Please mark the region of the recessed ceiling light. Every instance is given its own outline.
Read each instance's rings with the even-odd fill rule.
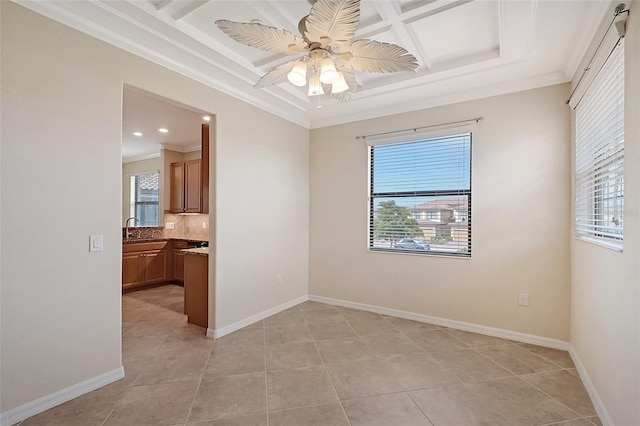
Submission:
[[[162,133],[168,133],[168,129],[164,128],[159,128],[158,131]]]
[[[139,137],[143,136],[143,133],[137,131],[132,133],[134,134],[132,135]]]
[[[206,115],[202,117],[204,121],[205,121],[209,122],[210,120],[210,116],[208,115]]]

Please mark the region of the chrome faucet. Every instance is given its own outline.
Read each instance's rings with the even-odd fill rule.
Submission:
[[[130,220],[138,221],[139,223],[139,219],[135,217],[130,217],[126,220],[125,227],[125,239],[129,239],[131,237],[130,224]]]

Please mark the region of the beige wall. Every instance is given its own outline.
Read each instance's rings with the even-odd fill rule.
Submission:
[[[135,174],[147,172],[160,171],[162,176],[161,165],[162,165],[160,157],[151,159],[122,163],[122,226],[124,227],[127,219],[131,216],[130,207],[131,188],[130,181],[130,176]],[[161,209],[160,211],[160,219],[162,216]]]
[[[640,119],[640,28],[639,11],[640,3],[634,2],[631,6],[632,12],[627,22],[627,34],[625,41],[625,176],[624,251],[620,253],[572,238],[571,245],[572,296],[571,305],[571,344],[607,412],[605,416],[616,425],[640,425],[640,328]],[[604,20],[607,26],[611,20],[612,12]],[[599,42],[601,35],[594,42]]]
[[[563,340],[569,340],[569,253],[567,231],[570,207],[569,152],[569,112],[564,102],[569,92],[568,84],[551,87],[315,130],[311,132],[310,294],[340,299]],[[367,252],[367,146],[355,136],[461,120],[483,115],[485,119],[474,127],[472,146],[472,259]],[[518,293],[529,293],[530,307],[518,307]]]
[[[215,282],[217,324],[223,326],[307,294],[308,248],[309,131],[184,77],[35,14],[11,2],[2,2],[1,14],[2,90],[1,98],[2,238],[1,243],[1,388],[0,411],[4,412],[121,367],[120,328],[121,234],[122,199],[121,144],[122,87],[124,83],[217,115],[216,153],[211,153],[217,175],[210,178],[216,198],[210,202],[212,227],[216,226],[215,255],[210,257],[210,285]],[[104,252],[88,253],[88,235],[104,234]],[[276,272],[282,272],[283,284],[276,285]]]

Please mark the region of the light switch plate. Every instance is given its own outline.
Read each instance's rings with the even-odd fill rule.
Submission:
[[[90,236],[90,240],[89,251],[92,252],[99,252],[103,251],[103,235],[92,235]]]

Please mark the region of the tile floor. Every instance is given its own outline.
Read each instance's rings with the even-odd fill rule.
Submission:
[[[204,336],[204,329],[187,324],[182,311],[183,289],[175,284],[125,294],[123,298],[123,359],[126,375],[124,379],[23,421],[20,425],[155,425],[246,426],[362,425],[401,426],[424,425],[546,425],[589,426],[601,424],[567,352],[350,309],[312,302],[306,302],[215,341]]]

